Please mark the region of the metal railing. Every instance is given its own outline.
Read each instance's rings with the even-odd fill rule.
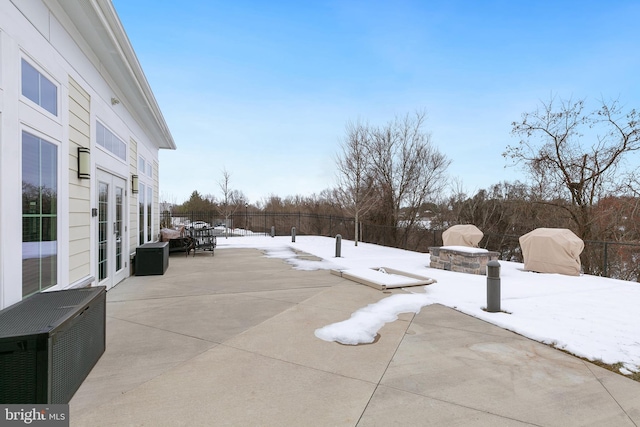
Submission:
[[[171,214],[165,211],[160,217],[160,227],[163,228],[183,225],[189,228],[202,226],[211,227],[217,227],[228,230],[229,235],[239,236],[250,235],[270,235],[272,227],[275,227],[275,234],[280,236],[285,235],[290,235],[292,227],[296,227],[296,234],[301,235],[310,235],[333,236],[340,233],[347,239],[354,239],[354,219],[335,215],[325,215],[302,213],[242,212],[238,211],[225,218],[218,213],[213,212],[188,212]]]
[[[219,226],[220,235],[233,236],[260,235],[270,236],[273,227],[276,236],[291,235],[292,227],[295,227],[297,236],[309,235],[330,236],[341,235],[343,239],[354,240],[355,222],[354,218],[326,214],[257,212],[239,210],[225,218],[213,211],[207,212],[163,213],[160,218],[161,227],[170,227],[178,225],[193,226],[198,220],[209,226]],[[585,247],[581,255],[581,262],[584,273],[632,281],[640,281],[640,243],[632,242],[598,241],[584,241]],[[442,246],[442,230],[421,227],[419,223],[410,228],[383,226],[362,222],[360,229],[360,241],[426,253],[431,246]],[[500,253],[500,259],[518,262],[523,262],[522,253],[517,235],[486,233],[478,246]]]

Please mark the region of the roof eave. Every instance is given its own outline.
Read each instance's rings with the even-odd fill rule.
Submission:
[[[121,96],[125,96],[133,109],[132,114],[140,120],[143,127],[149,131],[155,145],[160,149],[177,149],[176,145],[153,93],[117,13],[110,0],[58,0],[58,3],[68,16],[100,64],[122,91]]]

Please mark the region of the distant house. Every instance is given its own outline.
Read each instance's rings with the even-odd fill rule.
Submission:
[[[110,0],[0,0],[0,308],[7,307],[36,292],[94,285],[113,286],[130,275],[130,255],[139,244],[158,240],[158,153],[160,149],[176,149],[175,144],[126,34]]]

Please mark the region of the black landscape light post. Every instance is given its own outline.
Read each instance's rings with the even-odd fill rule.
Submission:
[[[245,235],[247,235],[248,227],[248,204],[249,203],[245,202]]]

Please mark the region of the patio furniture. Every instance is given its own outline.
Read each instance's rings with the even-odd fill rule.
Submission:
[[[136,249],[135,266],[136,276],[157,275],[163,275],[168,268],[169,242],[156,242],[154,243],[148,243],[137,247]]]
[[[169,242],[169,253],[178,252],[188,252],[193,248],[193,240],[185,226],[180,226],[176,229],[164,228],[160,230],[159,239],[162,242]]]
[[[189,246],[190,238],[191,237],[186,236],[185,237],[173,238],[168,240],[169,246],[169,251],[170,253],[177,252],[181,252],[186,251],[187,247]]]
[[[214,253],[214,250],[217,244],[217,240],[214,228],[193,228],[189,230],[189,236],[194,239],[195,246],[194,251],[194,257],[195,255],[195,251],[199,250],[206,251],[211,251],[213,257]]]
[[[38,293],[0,311],[0,404],[67,404],[105,351],[106,288],[102,286]]]

